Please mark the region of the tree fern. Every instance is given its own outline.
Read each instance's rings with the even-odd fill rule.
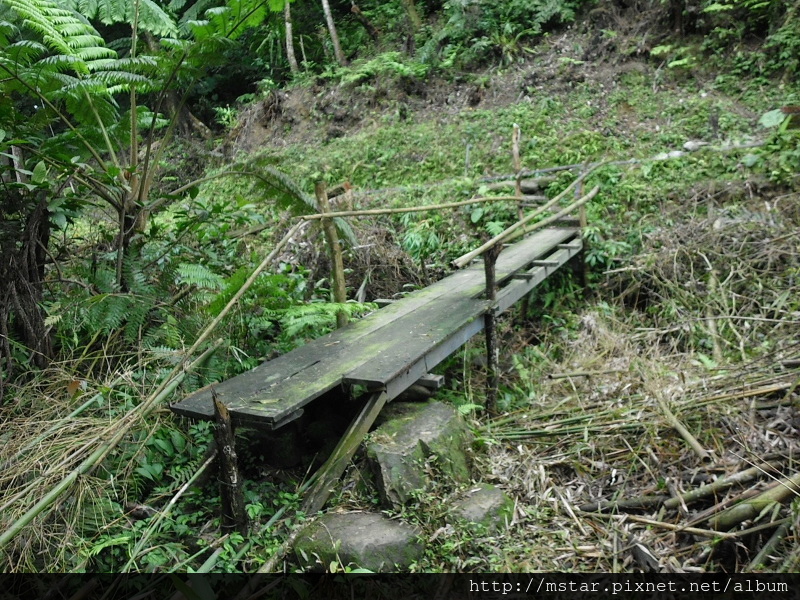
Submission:
[[[278,320],[285,338],[292,339],[306,337],[317,337],[332,330],[335,326],[337,313],[344,312],[351,318],[375,310],[375,305],[370,303],[317,303],[296,305],[282,311],[271,311],[272,315]]]

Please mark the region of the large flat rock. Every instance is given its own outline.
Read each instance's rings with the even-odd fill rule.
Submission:
[[[434,456],[439,476],[444,476],[456,483],[469,482],[470,472],[465,451],[471,440],[471,434],[463,419],[453,407],[436,401],[430,401],[425,403],[394,403],[385,408],[382,416],[383,424],[371,434],[367,447],[367,454],[371,463],[380,495],[385,505],[398,507],[411,500],[415,492],[424,491],[429,485],[429,471],[424,463]]]
[[[310,570],[327,570],[333,560],[343,567],[360,568],[376,572],[394,572],[406,570],[422,556],[424,547],[418,539],[420,529],[375,513],[327,513],[301,531],[295,542],[294,548],[299,564]]]

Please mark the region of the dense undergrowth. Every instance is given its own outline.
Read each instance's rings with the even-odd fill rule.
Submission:
[[[337,207],[369,208],[437,204],[488,194],[494,178],[513,173],[510,142],[513,124],[522,129],[521,165],[530,170],[609,161],[585,181],[602,192],[588,208],[588,290],[569,273],[547,281],[533,295],[528,312],[504,323],[505,356],[497,418],[485,412],[483,368],[473,365],[482,348],[476,340],[442,366],[450,382],[440,397],[457,405],[479,434],[478,468],[484,479],[500,483],[519,500],[511,530],[490,537],[446,529],[445,517],[410,506],[406,512],[432,540],[418,571],[630,570],[644,568],[621,550],[631,536],[658,550],[671,570],[744,570],[765,540],[748,538],[748,550],[720,541],[721,553],[705,553],[701,543],[631,529],[630,524],[583,525],[564,506],[603,499],[609,487],[633,495],[684,485],[683,471],[697,469],[696,459],[665,425],[657,401],[667,401],[726,469],[736,470],[729,457],[792,451],[793,407],[728,407],[714,399],[734,387],[777,385],[784,401],[794,390],[773,366],[797,355],[797,180],[800,146],[792,118],[774,109],[800,103],[800,91],[791,79],[798,58],[785,21],[762,47],[746,49],[740,23],[722,21],[700,41],[688,35],[651,49],[650,56],[586,57],[600,39],[626,49],[633,38],[630,28],[558,31],[529,44],[520,41],[543,32],[493,28],[499,17],[490,14],[480,36],[463,37],[463,15],[448,5],[450,19],[424,43],[418,61],[387,54],[297,82],[293,93],[319,98],[373,97],[374,105],[330,135],[301,135],[298,120],[312,131],[328,131],[336,117],[314,109],[302,118],[284,113],[275,119],[295,143],[272,146],[219,163],[219,152],[198,143],[172,146],[165,155],[159,190],[174,190],[207,168],[208,179],[150,217],[125,264],[117,264],[115,215],[101,204],[54,203],[50,209],[59,226],[48,250],[54,259],[43,304],[58,355],[45,369],[34,370],[29,348],[13,343],[13,362],[31,366],[3,385],[4,444],[0,566],[15,571],[253,571],[262,565],[307,516],[298,512],[302,483],[315,463],[305,457],[291,469],[272,468],[254,432],[241,434],[250,535],[221,531],[218,492],[209,464],[210,426],[171,417],[164,403],[208,383],[241,373],[334,327],[340,309],[354,318],[375,308],[369,302],[424,285],[450,269],[450,261],[516,220],[516,207],[504,203],[354,220],[346,260],[349,304],[330,303],[329,262],[315,226],[303,227],[216,328],[211,347],[186,369],[184,355],[302,212],[314,206],[291,204],[270,185],[239,174],[279,169],[295,187],[311,191],[317,179],[352,189],[334,199]],[[372,508],[376,500],[359,485],[345,485],[337,500],[343,507]],[[386,99],[384,94],[410,86],[430,87],[431,102]],[[785,544],[767,568],[795,570],[797,545]],[[572,182],[576,169],[552,173],[543,190],[550,198]],[[573,21],[576,3],[562,2],[561,10],[535,27]],[[448,69],[487,62],[501,67],[448,79]],[[68,495],[31,512],[63,480],[73,487]],[[446,103],[448,85],[473,91],[478,99]],[[598,372],[592,377],[547,378],[564,371]],[[718,3],[722,16],[743,10],[742,3]],[[445,499],[453,490],[435,488],[425,493]],[[797,527],[795,510],[784,510],[781,516]],[[633,429],[641,436],[633,448],[625,440]],[[750,29],[764,26],[764,17],[754,13]],[[789,462],[775,473],[790,475],[797,468]],[[99,454],[90,465],[81,461],[98,446]],[[723,51],[736,35],[742,48]],[[488,101],[501,90],[509,100]],[[356,482],[359,463],[346,477]]]

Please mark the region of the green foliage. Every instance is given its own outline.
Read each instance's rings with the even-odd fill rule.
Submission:
[[[136,0],[129,2],[121,0],[63,0],[63,5],[90,20],[97,20],[106,25],[111,25],[121,23],[128,24],[137,23],[140,30],[159,36],[176,35],[177,29],[173,17],[158,4],[152,0]]]
[[[800,18],[797,8],[782,0],[704,0],[701,4],[701,26],[709,33],[704,42],[704,48],[726,57],[732,49],[739,65],[745,66],[748,75],[769,74],[779,71],[791,74],[796,72],[800,63]],[[753,50],[744,49],[746,41],[754,37],[765,39],[764,45]]]
[[[399,52],[385,52],[370,59],[337,71],[336,75],[343,84],[359,84],[382,78],[390,78],[403,77],[413,79],[423,79],[427,76],[429,69],[427,65],[410,60]]]
[[[554,27],[573,22],[579,10],[593,4],[593,0],[512,0],[504,2],[481,0],[470,2],[452,0],[444,3],[443,16],[445,24],[435,32],[419,51],[423,62],[434,64],[446,69],[452,67],[463,68],[494,58],[509,62],[515,59],[524,49],[521,40],[539,35]]]
[[[797,116],[785,114],[782,110],[776,109],[763,114],[759,120],[759,125],[772,131],[765,144],[758,148],[751,154],[744,157],[743,162],[746,166],[766,173],[771,180],[781,184],[790,184],[797,178],[797,174],[800,170],[800,131],[795,123]]]

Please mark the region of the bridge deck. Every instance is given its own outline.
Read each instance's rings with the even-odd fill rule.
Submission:
[[[300,416],[305,405],[337,386],[345,384],[361,384],[372,390],[385,390],[390,401],[483,328],[483,316],[490,308],[488,301],[482,297],[485,287],[483,264],[478,263],[413,293],[363,318],[240,375],[213,385],[218,397],[228,408],[235,422],[273,430]],[[580,232],[574,228],[552,228],[541,230],[504,249],[496,263],[498,290],[495,312],[503,312],[581,250]],[[178,414],[201,419],[214,419],[211,392],[208,385],[170,407]]]

